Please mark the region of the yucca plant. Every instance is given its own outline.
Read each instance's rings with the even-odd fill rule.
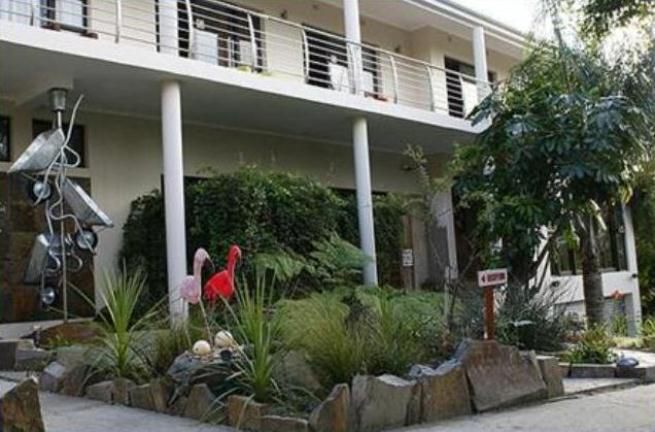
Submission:
[[[246,393],[258,402],[269,402],[278,398],[280,392],[279,387],[274,377],[274,371],[278,360],[278,356],[276,343],[279,335],[279,324],[271,310],[275,283],[275,278],[268,278],[264,275],[258,274],[255,278],[255,285],[252,289],[244,278],[237,289],[236,302],[235,306],[225,301],[226,309],[229,314],[229,325],[241,347],[241,352],[236,357],[235,364],[237,371],[230,379],[237,383],[238,389]]]
[[[100,294],[105,306],[105,313],[99,314],[100,322],[98,326],[99,334],[93,352],[95,360],[93,366],[96,372],[115,378],[127,378],[137,381],[141,381],[147,378],[150,373],[147,358],[145,332],[155,313],[149,312],[140,316],[136,316],[135,312],[146,283],[146,276],[140,269],[129,274],[125,269],[121,272],[104,274],[104,289]]]

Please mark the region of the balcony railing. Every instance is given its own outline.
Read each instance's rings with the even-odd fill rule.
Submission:
[[[77,32],[81,35],[120,44],[138,45],[144,48],[256,74],[357,94],[386,103],[392,103],[446,114],[463,118],[489,90],[488,82],[477,81],[474,77],[440,67],[368,44],[355,44],[338,35],[215,0],[0,0],[0,19],[61,31]]]

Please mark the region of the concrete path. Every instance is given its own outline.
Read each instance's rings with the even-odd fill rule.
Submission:
[[[634,387],[629,389],[558,401],[511,410],[474,416],[443,423],[436,426],[421,426],[401,429],[394,432],[443,432],[447,431],[468,432],[588,432],[655,432],[655,385]]]

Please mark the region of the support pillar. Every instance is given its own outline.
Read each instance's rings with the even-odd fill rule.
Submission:
[[[372,259],[364,266],[363,273],[364,285],[378,285],[374,224],[370,172],[367,120],[363,117],[354,118],[353,129],[354,163],[357,204],[358,220],[360,239],[360,246],[363,252]]]
[[[475,75],[477,83],[478,96],[478,100],[481,101],[489,94],[487,58],[486,51],[485,34],[483,26],[476,26],[473,30],[473,49],[474,59]]]
[[[180,84],[176,81],[164,81],[162,85],[161,101],[164,189],[168,281],[169,309],[172,323],[176,324],[185,320],[187,316],[187,304],[180,298],[179,287],[187,273],[186,259],[186,249],[184,187],[182,132],[181,95]]]

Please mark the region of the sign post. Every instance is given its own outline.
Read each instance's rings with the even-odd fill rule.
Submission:
[[[507,284],[508,278],[507,269],[494,269],[478,271],[478,286],[484,289],[484,310],[485,332],[485,340],[491,340],[495,339],[495,314],[494,307],[495,303],[494,296],[494,289],[499,286]]]

